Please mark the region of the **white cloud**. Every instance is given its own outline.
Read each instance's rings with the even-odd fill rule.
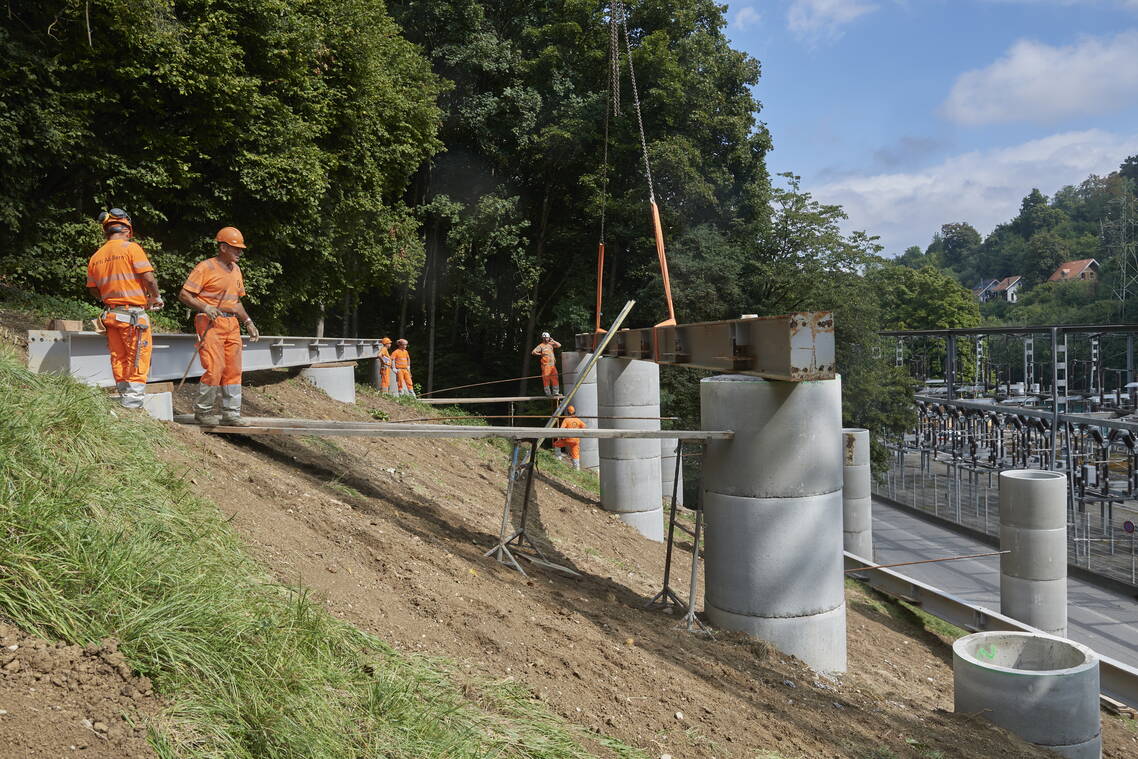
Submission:
[[[751,5],[746,5],[736,10],[732,17],[730,24],[730,28],[742,31],[757,25],[760,21],[761,17],[757,10]]]
[[[967,220],[985,236],[999,223],[1010,220],[1017,213],[1022,199],[1035,186],[1049,196],[1065,185],[1081,183],[1090,174],[1104,175],[1115,170],[1127,156],[1138,154],[1138,132],[1119,135],[1096,129],[1062,133],[1007,148],[969,152],[951,157],[937,165],[919,171],[848,177],[810,189],[819,202],[841,204],[849,215],[846,230],[861,229],[881,237],[888,255],[897,255],[910,245],[926,246],[941,224]]]
[[[788,13],[788,27],[797,37],[814,40],[825,38],[834,39],[841,35],[843,27],[877,8],[874,3],[863,0],[792,0]]]
[[[1087,37],[1072,45],[1056,47],[1032,40],[1021,40],[1015,43],[1004,56],[987,67],[966,72],[959,76],[941,108],[943,114],[957,123],[972,125],[1028,121],[1046,123],[1077,114],[1093,116],[1131,106],[1138,95],[1138,30],[1129,30],[1112,37]]]

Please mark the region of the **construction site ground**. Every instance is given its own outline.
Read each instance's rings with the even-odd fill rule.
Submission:
[[[544,472],[536,484],[536,534],[553,559],[579,571],[578,577],[533,567],[528,578],[482,555],[496,542],[504,493],[508,448],[486,441],[285,437],[223,437],[189,426],[170,426],[176,444],[160,452],[229,517],[252,551],[283,582],[307,586],[330,611],[402,649],[444,658],[474,679],[488,676],[517,680],[562,717],[638,747],[651,757],[853,757],[859,759],[1051,756],[977,716],[952,714],[951,652],[945,638],[910,611],[849,583],[849,673],[829,679],[753,640],[721,632],[712,640],[677,629],[678,615],[646,610],[643,604],[660,589],[665,550],[600,509],[596,493]],[[148,756],[147,750],[124,746],[116,753],[94,753],[105,741],[83,723],[102,714],[95,706],[128,699],[113,708],[146,715],[159,701],[119,667],[95,665],[103,654],[59,649],[67,655],[40,656],[41,678],[0,673],[0,736],[16,715],[40,714],[44,725],[58,721],[91,735],[85,756]],[[343,420],[405,419],[434,414],[363,393],[355,407],[337,403],[286,370],[246,375],[245,412],[250,415]],[[1104,757],[1138,757],[1138,722],[1104,714]],[[15,754],[0,741],[0,758],[55,756],[26,736]],[[0,312],[3,337],[18,344],[21,330],[42,325]],[[672,584],[685,592],[691,540],[682,537]],[[85,688],[55,695],[53,679],[84,681]],[[194,385],[190,383],[176,395],[176,410],[186,413]],[[4,644],[18,632],[4,628]]]

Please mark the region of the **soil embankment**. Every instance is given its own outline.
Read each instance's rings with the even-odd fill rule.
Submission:
[[[823,757],[1026,757],[1047,756],[982,720],[953,714],[950,648],[916,619],[854,587],[849,591],[850,673],[834,681],[818,677],[800,664],[749,640],[722,634],[712,641],[676,628],[676,618],[643,606],[660,589],[664,551],[600,509],[594,494],[543,474],[536,487],[536,524],[551,558],[580,572],[576,578],[535,566],[527,578],[482,556],[495,542],[504,495],[506,455],[500,447],[481,441],[292,437],[222,438],[186,426],[176,431],[186,450],[171,453],[205,495],[214,500],[280,579],[313,587],[333,612],[401,648],[446,657],[471,676],[511,678],[524,684],[558,714],[603,733],[621,738],[655,756],[698,757]],[[422,414],[376,396],[362,396],[355,407],[338,404],[301,380],[283,373],[262,373],[245,392],[247,414],[367,421],[374,410],[395,420]],[[1106,756],[1124,757],[1138,750],[1137,733],[1110,720]],[[690,543],[684,535],[672,587],[686,587]]]

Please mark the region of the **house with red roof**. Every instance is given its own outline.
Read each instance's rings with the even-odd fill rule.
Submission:
[[[1015,303],[1018,298],[1018,292],[1022,285],[1023,280],[1021,276],[1017,275],[1013,275],[1002,279],[992,290],[994,297],[1002,298],[1011,303]]]
[[[1052,282],[1078,280],[1096,280],[1100,266],[1094,258],[1065,262],[1047,279]]]

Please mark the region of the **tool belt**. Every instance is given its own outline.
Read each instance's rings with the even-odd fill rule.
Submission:
[[[100,321],[109,316],[113,316],[114,320],[126,324],[137,329],[144,329],[150,327],[149,317],[144,308],[133,306],[116,306],[105,308],[100,317]]]

